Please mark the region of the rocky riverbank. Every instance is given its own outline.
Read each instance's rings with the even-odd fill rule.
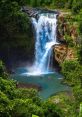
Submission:
[[[40,91],[42,90],[42,87],[41,86],[37,84],[38,85],[34,84],[29,83],[31,84],[26,83],[28,84],[18,82],[16,86],[18,88],[30,88],[28,89],[32,88],[37,90]]]

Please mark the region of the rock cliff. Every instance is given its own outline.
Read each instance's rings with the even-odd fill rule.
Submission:
[[[58,17],[58,21],[57,34],[57,40],[61,43],[58,45],[54,46],[54,52],[55,56],[54,54],[56,61],[57,59],[58,63],[62,63],[64,60],[68,60],[77,59],[76,54],[75,50],[74,52],[74,48],[77,44],[78,46],[78,37],[77,24],[75,24],[75,21],[74,23],[73,18],[71,14],[70,13],[66,13],[60,12],[60,13]]]

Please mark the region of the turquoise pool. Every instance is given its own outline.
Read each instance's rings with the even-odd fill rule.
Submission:
[[[55,94],[61,91],[68,91],[69,89],[70,88],[66,85],[61,84],[62,77],[63,76],[58,73],[57,72],[45,74],[39,75],[30,75],[26,74],[26,69],[24,68],[20,68],[16,69],[15,75],[14,73],[12,76],[12,78],[20,82],[20,83],[24,83],[37,85],[41,87],[43,89],[39,91],[39,94],[42,99],[46,99]]]

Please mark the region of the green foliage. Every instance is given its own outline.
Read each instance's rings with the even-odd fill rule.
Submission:
[[[0,91],[0,112],[6,113],[5,112],[8,110],[9,106],[9,102],[10,104],[8,97],[7,97],[5,93],[4,95],[4,93]]]
[[[14,114],[18,116],[19,117],[21,116],[28,117],[26,116],[31,117],[32,113],[37,114],[35,115],[41,114],[43,116],[42,108],[41,107],[36,105],[37,104],[33,102],[32,99],[15,99],[13,103],[14,103],[13,111],[12,112],[14,111],[16,113]]]
[[[34,7],[46,7],[47,6],[51,8],[66,8],[71,9],[74,14],[78,13],[80,10],[82,6],[82,0],[78,1],[79,0],[23,0],[25,1],[21,0],[19,3],[23,5],[27,4]]]
[[[74,87],[73,88],[73,93],[76,100],[77,104],[81,104],[80,103],[82,100],[82,87],[78,85]]]
[[[80,105],[80,110],[79,117],[81,117],[82,115],[82,102]]]
[[[75,100],[71,93],[72,92],[66,91],[68,92],[62,92],[56,93],[58,94],[54,96],[49,99],[50,102],[52,102],[57,105],[57,106],[60,110],[61,113],[62,111],[61,116],[62,117],[77,117],[78,116],[78,112],[76,112]],[[58,110],[58,112],[59,112],[59,111]]]
[[[1,77],[4,73],[4,66],[1,60],[0,63],[0,75]]]
[[[34,89],[29,89],[31,90],[27,89],[23,89],[21,88],[17,90],[15,90],[16,98],[25,99],[29,98],[33,100],[33,102],[37,104],[38,105],[42,104],[41,103],[41,100],[38,95],[38,92]]]
[[[15,59],[24,59],[26,55],[29,59],[30,54],[28,53],[32,53],[33,55],[34,45],[33,36],[31,35],[33,35],[31,27],[31,23],[27,14],[26,14],[21,11],[21,7],[25,4],[26,4],[26,0],[22,1],[24,0],[19,1],[21,0],[11,0],[13,1],[7,0],[1,0],[0,3],[0,35],[1,33],[0,38],[0,44],[1,42],[0,51],[0,55],[1,59],[5,60],[3,61],[9,61],[10,63],[10,59],[12,58],[13,60],[11,60],[12,61],[16,60]],[[28,46],[28,50],[27,48]]]
[[[67,1],[68,0],[52,0],[53,3],[56,8],[64,8]]]
[[[79,63],[76,61],[65,61],[61,64],[62,68],[62,72],[65,76],[72,71],[74,71],[75,70],[78,65],[79,67]]]
[[[61,67],[62,65],[62,72],[64,76],[64,80],[67,84],[72,86],[71,89],[72,87],[72,92],[75,100],[74,103],[75,110],[77,110],[78,109],[80,104],[82,100],[82,67],[79,63],[78,61],[64,61],[66,62],[62,63]],[[76,111],[75,113],[77,113]]]
[[[65,6],[65,8],[71,9],[72,7],[73,0],[68,0],[68,1]]]
[[[82,45],[81,45],[78,50],[78,58],[81,65],[82,63]]]
[[[80,10],[82,6],[82,0],[78,1],[79,0],[73,0],[72,7],[72,12],[75,14],[79,13]]]
[[[66,80],[72,85],[80,84],[81,86],[82,78],[81,80],[82,74],[82,66],[77,62],[79,61],[65,61],[61,64],[62,68],[62,72],[64,76],[65,80]]]
[[[70,35],[67,35],[67,33],[64,37],[69,47],[73,47],[74,45],[73,40]]]
[[[44,110],[44,114],[45,116],[43,117],[61,117],[62,116],[63,117],[63,114],[60,108],[55,104],[48,101],[45,101],[42,106]]]
[[[8,96],[9,98],[13,99],[14,97],[14,90],[16,87],[16,85],[14,81],[12,80],[8,80],[1,78],[0,79],[0,90]]]
[[[31,116],[34,117],[38,117],[40,116],[34,115]]]
[[[79,24],[79,29],[81,35],[82,33],[82,21],[80,21]]]
[[[7,79],[9,76],[7,72],[6,73],[6,69],[2,61],[0,59],[0,77],[4,77],[2,78]]]

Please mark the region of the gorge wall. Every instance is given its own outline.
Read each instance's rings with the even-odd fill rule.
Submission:
[[[59,17],[58,15],[58,20],[57,35],[57,39],[59,40],[60,44],[61,45],[55,45],[54,50],[54,58],[58,61],[56,62],[61,63],[65,60],[72,60],[77,59],[76,55],[75,46],[78,45],[79,41],[78,43],[78,35],[79,37],[77,30],[77,25],[74,21],[73,23],[73,18],[71,14],[69,13],[60,12]]]

